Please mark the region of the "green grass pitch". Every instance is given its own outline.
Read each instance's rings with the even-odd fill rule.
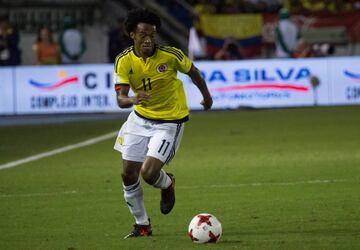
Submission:
[[[186,124],[181,146],[171,165],[166,166],[166,170],[176,175],[176,205],[171,214],[164,216],[159,211],[160,191],[144,184],[145,203],[153,225],[153,237],[123,240],[123,237],[132,229],[133,220],[123,199],[120,177],[121,163],[119,154],[113,150],[114,138],[8,169],[0,170],[0,249],[8,250],[19,249],[60,249],[105,249],[278,249],[360,249],[360,106],[287,109],[223,111],[192,113],[190,122]],[[123,121],[104,120],[50,125],[0,127],[0,165],[12,161],[96,137],[119,129]],[[219,243],[212,245],[194,245],[187,236],[187,227],[192,217],[201,212],[213,213],[223,224],[223,234]]]

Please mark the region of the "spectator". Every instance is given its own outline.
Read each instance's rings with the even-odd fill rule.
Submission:
[[[42,27],[44,28],[39,29],[38,33],[37,40],[33,45],[32,48],[35,60],[35,64],[43,65],[50,64],[58,64],[61,62],[60,59],[61,55],[60,54],[60,50],[58,44],[53,39],[51,31],[46,27]]]
[[[283,8],[278,12],[279,20],[279,21],[277,26],[275,30],[275,38],[276,52],[276,56],[280,58],[292,57],[294,51],[297,46],[299,35],[298,27],[290,20],[288,10],[284,8]]]
[[[333,55],[335,52],[335,46],[331,44],[327,43],[322,43],[324,44],[314,44],[312,49],[313,49],[315,58],[316,57],[325,57]]]
[[[85,39],[82,33],[76,28],[76,24],[70,16],[66,16],[64,19],[64,29],[61,33],[59,38],[59,42],[61,50],[62,62],[67,64],[72,63],[78,63],[80,58],[84,53],[86,49],[86,44]]]
[[[223,47],[215,54],[214,59],[217,60],[238,60],[243,59],[242,52],[240,48],[236,42],[235,41],[227,40],[224,43]]]
[[[324,12],[326,9],[326,3],[322,0],[302,0],[302,5],[305,11],[310,12]]]
[[[0,66],[6,66],[19,65],[21,62],[21,51],[18,47],[19,41],[19,35],[16,29],[10,25],[9,20],[7,15],[1,15],[0,18]]]
[[[202,32],[200,29],[196,29],[195,27],[191,27],[189,32],[188,47],[189,58],[192,60],[202,60],[207,59],[207,41]]]
[[[118,18],[116,27],[109,31],[108,36],[108,59],[109,63],[114,63],[116,56],[132,44],[132,40],[131,39],[128,35],[125,30],[124,23],[124,19],[122,18]]]

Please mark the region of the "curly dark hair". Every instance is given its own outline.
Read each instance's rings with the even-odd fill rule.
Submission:
[[[126,17],[125,23],[125,27],[128,34],[131,32],[135,31],[136,27],[137,27],[138,23],[144,23],[148,24],[155,25],[158,30],[161,26],[161,21],[159,17],[154,13],[147,9],[144,9],[140,8],[138,9],[134,9],[128,12],[127,19]]]

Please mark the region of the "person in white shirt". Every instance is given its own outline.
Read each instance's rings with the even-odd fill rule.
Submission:
[[[64,29],[61,33],[59,38],[59,42],[61,50],[62,63],[69,64],[74,64],[79,62],[80,57],[85,53],[86,47],[85,39],[83,35],[75,26],[75,24],[71,17],[66,16],[64,20]]]
[[[295,23],[290,20],[290,16],[288,10],[283,8],[278,12],[279,20],[278,24],[275,30],[275,38],[276,52],[276,56],[280,58],[286,58],[293,57],[293,54],[297,46],[299,38],[299,30]]]
[[[191,27],[189,32],[188,47],[188,57],[192,60],[200,60],[207,59],[207,43],[206,38],[202,35],[201,31],[196,29],[195,27]]]

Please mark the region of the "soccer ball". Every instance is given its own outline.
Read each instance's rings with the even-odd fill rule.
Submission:
[[[222,232],[222,228],[221,224],[217,218],[211,214],[206,213],[202,213],[197,215],[191,220],[191,221],[188,228],[188,235],[194,243],[214,243],[218,242],[221,236]]]

